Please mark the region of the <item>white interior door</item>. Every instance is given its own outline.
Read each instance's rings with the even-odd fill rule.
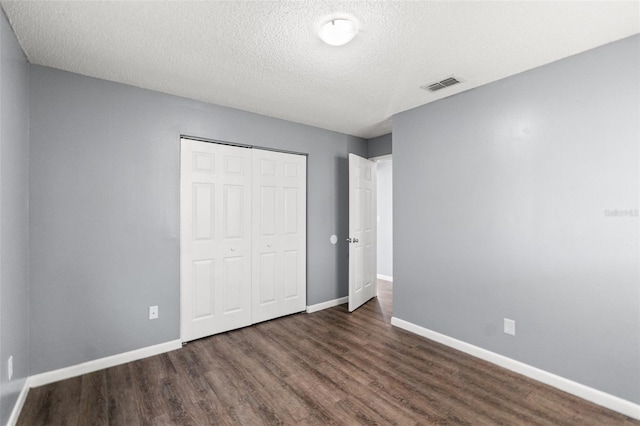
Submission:
[[[349,246],[349,312],[353,311],[377,294],[376,271],[376,163],[353,154],[349,154],[349,236],[348,240]]]
[[[305,310],[306,306],[306,156],[254,149],[253,154],[253,177],[252,194],[254,211],[253,215],[252,286],[252,322],[255,323]]]
[[[181,145],[181,341],[188,341],[251,324],[251,149],[242,148],[182,139]]]

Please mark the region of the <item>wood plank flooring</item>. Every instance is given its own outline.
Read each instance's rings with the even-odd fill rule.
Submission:
[[[290,424],[303,425],[412,424],[527,425],[640,425],[639,422],[439,344],[390,326],[391,308],[391,284],[379,280],[379,296],[349,315],[345,305],[311,314],[298,314],[192,342],[182,349],[30,390],[18,425],[260,425]]]

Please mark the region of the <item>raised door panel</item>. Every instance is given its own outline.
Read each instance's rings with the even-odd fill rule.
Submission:
[[[356,293],[362,292],[363,282],[363,249],[360,245],[359,247],[353,247],[355,263],[355,286],[354,288]]]
[[[283,253],[284,267],[283,273],[284,291],[284,299],[289,300],[294,299],[300,296],[300,287],[299,283],[301,278],[302,265],[300,264],[301,258],[299,250],[288,250]]]
[[[227,315],[242,311],[245,307],[244,299],[247,295],[243,294],[243,282],[245,278],[243,271],[245,268],[245,259],[241,256],[228,256],[223,259],[223,278],[222,283],[223,301],[222,314]]]
[[[244,231],[245,226],[243,212],[246,207],[244,194],[245,188],[241,185],[233,185],[225,184],[223,187],[223,204],[222,211],[223,211],[222,224],[223,228],[222,233],[226,241],[235,240],[241,240],[247,237]]]
[[[260,220],[260,233],[261,237],[273,237],[277,234],[276,224],[277,210],[276,212],[277,194],[278,190],[276,186],[272,186],[260,185],[260,200],[255,214],[259,214]]]
[[[364,168],[365,171],[364,176],[367,187],[362,189],[362,207],[364,212],[363,217],[363,225],[359,239],[361,243],[362,257],[362,284],[365,289],[375,284],[374,279],[375,265],[372,263],[376,254],[373,249],[373,244],[375,238],[373,226],[374,222],[373,205],[373,194],[371,189],[372,171],[372,166],[367,164]]]
[[[192,223],[194,236],[194,239],[199,241],[206,240],[214,240],[215,218],[214,214],[215,210],[214,204],[215,196],[215,184],[209,183],[194,183],[192,187],[193,189],[193,219]]]
[[[263,306],[276,303],[277,299],[276,292],[277,281],[276,276],[277,268],[276,264],[278,255],[276,252],[264,252],[260,254],[259,262],[259,275],[255,287],[259,294],[258,297],[259,305]]]
[[[213,259],[207,260],[193,261],[193,278],[194,288],[192,301],[194,310],[193,317],[194,320],[200,320],[214,316],[216,312],[215,308],[214,285],[215,268]]]
[[[300,207],[299,196],[301,189],[297,187],[286,187],[283,189],[284,199],[284,204],[283,208],[284,212],[284,233],[287,235],[299,235],[298,222],[300,217],[299,210]]]

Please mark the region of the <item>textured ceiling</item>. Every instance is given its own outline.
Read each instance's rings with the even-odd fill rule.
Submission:
[[[597,1],[473,2],[335,1],[205,1],[195,2],[129,1],[119,2],[1,1],[3,7],[29,60],[33,63],[231,107],[368,138],[390,132],[390,117],[395,113],[440,99],[640,32],[640,2]],[[352,42],[339,48],[323,44],[316,35],[320,24],[333,17],[355,18],[360,31]],[[465,82],[434,94],[419,87],[455,75]]]

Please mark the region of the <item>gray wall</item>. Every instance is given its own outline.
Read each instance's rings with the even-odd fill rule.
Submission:
[[[393,117],[394,205],[394,316],[637,403],[640,399],[640,321],[639,217],[606,217],[605,210],[639,209],[640,71],[640,36],[636,36],[397,115]],[[516,337],[502,333],[504,316],[516,320]]]
[[[382,161],[377,163],[377,215],[378,219],[377,226],[377,273],[388,276],[393,276],[393,227],[392,168],[392,161]]]
[[[20,392],[29,373],[29,292],[28,283],[29,277],[28,224],[28,179],[29,163],[28,159],[29,139],[28,129],[29,111],[29,80],[28,63],[2,10],[0,10],[0,424],[6,424]],[[14,356],[14,372],[12,381],[8,382],[7,362],[10,355]]]
[[[368,158],[371,158],[386,155],[392,154],[392,133],[384,135],[368,140]]]
[[[366,140],[320,129],[37,66],[31,66],[31,196],[31,303],[32,373],[39,373],[179,338],[179,135],[183,134],[308,153],[308,305],[346,296],[348,290],[348,253],[346,244],[331,245],[328,238],[335,233],[342,242],[348,237],[348,152],[367,156]],[[149,305],[159,305],[159,320],[148,321]]]

